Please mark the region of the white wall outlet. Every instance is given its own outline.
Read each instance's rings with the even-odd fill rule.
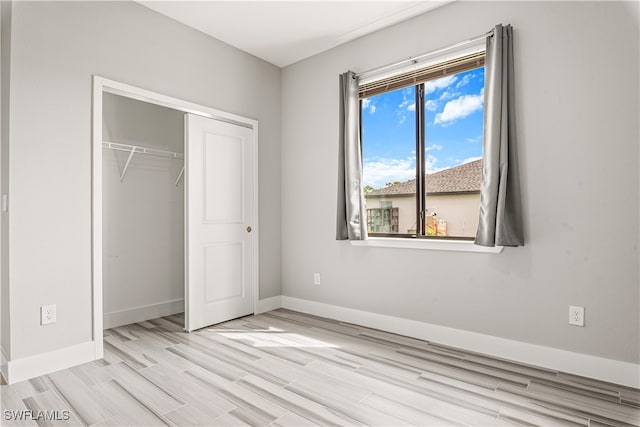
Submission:
[[[320,285],[321,283],[321,276],[319,272],[315,272],[317,273],[314,273],[314,285]]]
[[[41,306],[41,320],[41,325],[51,324],[56,322],[56,306],[55,304],[53,305]]]
[[[573,306],[569,306],[569,324],[584,327],[584,307]]]

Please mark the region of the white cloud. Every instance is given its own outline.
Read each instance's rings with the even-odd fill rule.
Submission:
[[[475,77],[475,74],[466,74],[456,85],[456,89],[458,89],[467,84],[471,81],[471,79]]]
[[[465,141],[469,143],[473,144],[477,143],[482,142],[483,137],[482,135],[478,135],[478,136],[470,138],[466,138]]]
[[[434,80],[427,81],[424,85],[425,87],[425,94],[429,94],[437,90],[446,88],[451,85],[457,81],[457,77],[454,75],[447,76]]]
[[[402,182],[415,178],[415,157],[411,157],[406,159],[378,158],[364,159],[363,166],[363,186],[369,185],[374,188],[382,188],[389,182],[393,182],[397,181]]]
[[[468,157],[462,161],[461,160],[460,164],[456,166],[458,166],[463,165],[467,163],[475,162],[477,160],[481,160],[482,158],[482,156],[478,156],[476,157]]]
[[[460,165],[472,162],[478,160],[482,159],[482,156],[476,156],[478,157],[473,157],[467,158],[461,161],[460,164]]]
[[[413,102],[413,96],[410,100],[407,96],[411,94],[410,92],[405,89],[402,93],[403,95],[403,101],[398,106],[399,109],[404,109],[409,107]]]
[[[364,159],[363,166],[363,186],[370,186],[377,189],[382,188],[389,182],[405,182],[415,178],[415,157],[413,156],[406,159],[378,158],[374,158]],[[438,166],[439,159],[432,154],[425,154],[425,164],[427,173],[434,173],[446,169],[451,166]],[[425,148],[427,152],[435,150],[441,150],[443,147],[437,144],[433,144]],[[464,162],[476,160],[478,158],[470,158]]]
[[[437,113],[433,124],[447,125],[454,121],[465,117],[481,109],[484,101],[484,87],[478,95],[465,95],[450,101],[446,104],[441,113]]]
[[[415,111],[415,105],[413,89],[412,87],[402,90],[403,100],[398,106],[398,109],[395,111],[399,121],[399,124],[402,124],[407,120],[406,111]]]
[[[367,98],[363,98],[362,101],[362,107],[364,110],[368,110],[370,114],[374,114],[376,110],[376,105],[372,103],[371,99]]]
[[[437,165],[439,161],[439,159],[433,155],[431,154],[427,154],[425,160],[426,172],[429,174],[443,170],[448,168],[446,166],[442,167]]]
[[[439,99],[442,101],[452,99],[459,96],[460,94],[460,92],[452,92],[448,90],[446,90],[446,91],[442,93]]]
[[[438,102],[430,99],[425,102],[425,108],[429,111],[433,111],[437,110],[438,106]]]

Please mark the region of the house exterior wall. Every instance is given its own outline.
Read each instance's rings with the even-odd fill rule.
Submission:
[[[436,220],[447,220],[447,236],[466,237],[475,237],[479,219],[479,212],[480,196],[478,192],[473,194],[427,195],[427,213],[436,213]],[[415,233],[416,221],[415,197],[403,195],[399,196],[375,197],[365,198],[365,208],[375,208],[380,207],[386,202],[399,209],[399,233]]]
[[[426,202],[427,208],[427,212],[436,212],[436,220],[447,220],[447,235],[450,236],[475,238],[479,219],[480,193],[475,194],[435,195],[427,196]]]
[[[410,233],[410,230],[415,228],[416,222],[416,217],[415,210],[416,202],[414,196],[397,196],[393,197],[377,197],[365,198],[365,208],[377,208],[385,206],[385,203],[391,203],[392,207],[397,207],[399,210],[399,216],[398,233],[403,234]]]

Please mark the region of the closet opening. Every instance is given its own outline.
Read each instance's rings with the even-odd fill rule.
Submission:
[[[92,149],[92,287],[93,331],[96,359],[103,358],[103,330],[167,316],[182,324],[186,332],[254,313],[257,307],[258,289],[258,206],[257,161],[258,121],[100,77],[93,77]]]
[[[121,326],[184,312],[185,279],[184,210],[184,112],[109,93],[103,95],[102,161],[103,275],[103,289],[104,329]]]

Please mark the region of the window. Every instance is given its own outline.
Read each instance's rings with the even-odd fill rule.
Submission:
[[[482,147],[484,92],[484,50],[383,79],[360,84],[360,104],[364,191],[368,231],[373,236],[408,237],[473,240],[478,224],[482,175]]]

